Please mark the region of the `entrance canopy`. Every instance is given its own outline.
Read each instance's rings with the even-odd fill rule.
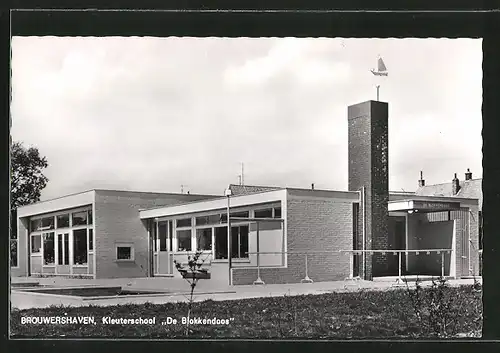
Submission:
[[[460,202],[447,201],[427,200],[414,200],[410,199],[408,200],[400,200],[390,201],[388,204],[388,208],[389,212],[394,212],[401,211],[410,213],[414,212],[421,213],[440,212],[445,211],[460,210]]]

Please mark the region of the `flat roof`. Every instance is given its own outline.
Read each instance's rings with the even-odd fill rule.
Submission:
[[[200,200],[186,203],[182,203],[175,205],[162,206],[140,210],[139,214],[141,219],[145,219],[162,217],[203,212],[218,210],[227,208],[228,202],[227,197],[223,196],[215,199]],[[269,191],[264,192],[232,196],[229,201],[231,207],[241,207],[245,206],[276,202],[285,200],[286,196],[286,189],[279,190]]]
[[[418,199],[409,199],[411,200],[406,200],[390,201],[388,204],[388,208],[389,212],[402,211],[406,212],[410,211],[422,213],[449,211],[456,210],[460,209],[461,203],[457,200],[453,201],[435,200],[430,199],[426,200]]]

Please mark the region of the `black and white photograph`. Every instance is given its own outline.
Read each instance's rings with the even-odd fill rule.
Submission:
[[[10,338],[189,339],[306,339],[315,340],[480,338],[483,324],[482,287],[482,39],[436,38],[258,37],[103,37],[13,36],[11,42],[11,125]]]

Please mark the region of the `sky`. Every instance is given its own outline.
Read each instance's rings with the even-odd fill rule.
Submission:
[[[50,163],[44,174],[50,179],[42,194],[43,200],[97,188],[144,191],[185,192],[222,195],[228,183],[238,184],[243,162],[245,184],[309,188],[314,182],[316,189],[347,190],[348,181],[347,106],[376,98],[376,85],[380,85],[380,101],[389,102],[389,187],[391,191],[415,191],[421,169],[427,184],[450,182],[455,172],[461,180],[468,167],[476,179],[482,176],[481,106],[482,102],[482,41],[478,39],[358,39],[324,38],[189,38],[108,37],[103,38],[14,37],[12,41],[12,139],[39,149]],[[375,67],[378,55],[383,58],[389,73],[387,77],[377,78],[368,71]]]

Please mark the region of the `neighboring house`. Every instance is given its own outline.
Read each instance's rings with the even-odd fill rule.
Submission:
[[[477,199],[478,201],[478,225],[479,241],[477,245],[477,250],[482,251],[483,241],[483,230],[482,223],[483,225],[482,208],[483,197],[482,188],[482,179],[478,178],[474,179],[471,171],[468,168],[464,176],[464,180],[459,180],[459,179],[456,173],[451,181],[452,182],[428,185],[427,186],[421,172],[421,177],[419,181],[419,186],[415,193],[416,195],[429,196],[440,196],[453,197]],[[475,247],[473,243],[471,247]],[[481,268],[481,260],[479,265]]]

